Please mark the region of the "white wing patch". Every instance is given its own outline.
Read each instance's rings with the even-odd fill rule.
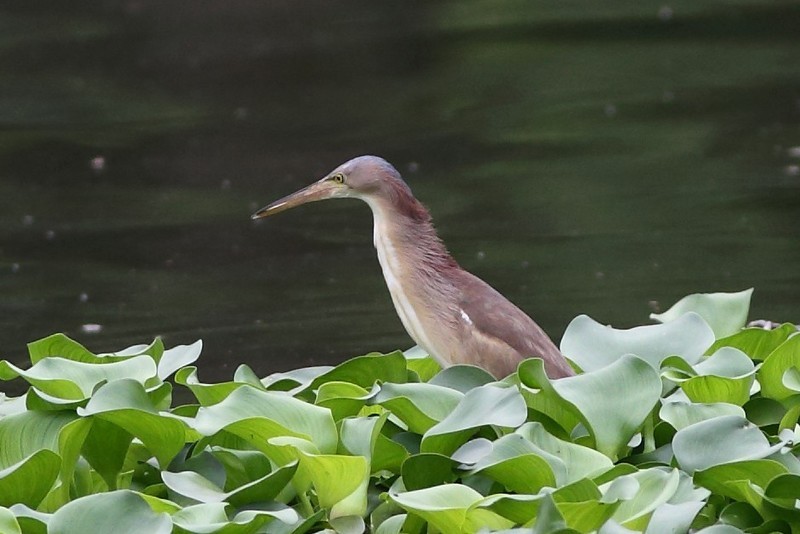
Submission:
[[[465,322],[467,325],[471,326],[474,324],[470,317],[469,316],[463,309],[459,309],[461,317]]]

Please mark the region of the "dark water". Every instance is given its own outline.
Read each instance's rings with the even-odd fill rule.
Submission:
[[[620,327],[643,323],[652,307],[665,307],[689,292],[756,288],[752,316],[780,320],[800,320],[800,8],[796,2],[487,2],[82,1],[82,3],[6,1],[0,12],[0,355],[23,362],[26,342],[60,330],[101,352],[163,336],[168,345],[204,339],[201,379],[223,380],[243,361],[262,374],[298,366],[334,362],[369,351],[405,348],[411,344],[394,312],[372,248],[370,210],[353,200],[316,204],[256,224],[248,219],[253,210],[315,179],[351,156],[374,152],[393,162],[432,212],[440,232],[456,258],[528,311],[557,339],[573,316],[583,312]],[[101,324],[99,332],[85,332],[86,324]]]

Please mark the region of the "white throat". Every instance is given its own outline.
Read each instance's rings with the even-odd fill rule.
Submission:
[[[389,221],[390,215],[387,208],[379,201],[363,198],[372,210],[374,221],[374,228],[373,239],[380,265],[396,311],[409,336],[422,348],[433,356],[433,347],[419,317],[409,299],[413,297],[415,287],[407,287],[410,273],[404,272],[399,249]]]

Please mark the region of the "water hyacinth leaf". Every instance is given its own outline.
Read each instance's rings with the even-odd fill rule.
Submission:
[[[142,441],[158,460],[160,465],[165,468],[173,457],[178,453],[187,441],[186,425],[180,420],[160,413],[155,409],[142,384],[132,379],[125,379],[107,383],[98,389],[85,408],[78,408],[78,414],[85,417],[92,416],[104,420],[117,426]]]
[[[691,501],[676,504],[672,504],[668,502],[662,504],[654,510],[646,528],[645,534],[673,534],[679,532],[690,532],[693,521],[705,504],[705,501]]]
[[[435,376],[431,379],[429,383],[434,385],[451,388],[462,393],[467,393],[469,390],[497,381],[491,374],[479,367],[471,365],[453,365],[442,370]]]
[[[388,518],[379,524],[373,531],[376,534],[401,534],[403,531],[403,527],[407,517],[407,514],[398,514]]]
[[[61,458],[55,453],[48,449],[41,449],[16,464],[0,470],[0,506],[9,506],[19,503],[35,508],[39,506],[54,484],[58,476],[61,465]]]
[[[566,467],[560,459],[542,450],[519,434],[508,434],[494,442],[491,451],[477,462],[471,469],[470,474],[483,473],[504,486],[507,490],[517,493],[537,494],[543,487],[556,487],[558,478],[562,480],[566,478]]]
[[[681,388],[689,399],[695,402],[707,403],[722,402],[743,406],[750,398],[750,389],[755,379],[755,367],[752,360],[743,352],[733,347],[722,347],[706,359],[695,365],[694,370],[698,375],[681,382]]]
[[[766,330],[762,328],[746,328],[730,336],[719,339],[710,347],[708,352],[712,353],[722,347],[727,346],[737,348],[742,351],[755,361],[762,361],[793,334],[797,333],[797,328],[794,324],[784,323],[780,327],[770,330]]]
[[[110,353],[95,354],[76,341],[71,339],[63,334],[58,333],[28,344],[28,351],[32,366],[46,357],[56,357],[84,363],[105,364],[125,360],[137,356],[146,355],[152,358],[154,362],[158,363],[164,353],[164,346],[161,339],[157,338],[150,344],[138,344],[116,352]]]
[[[371,388],[376,381],[398,383],[405,383],[408,375],[405,356],[399,350],[386,354],[372,353],[345,361],[327,372],[315,378],[310,385],[311,389],[319,387],[322,383],[334,381],[341,381],[353,383],[367,389]]]
[[[318,388],[316,397],[315,404],[330,409],[333,415],[334,419],[338,421],[357,414],[365,404],[373,395],[365,389],[355,384],[337,381],[324,383]]]
[[[287,524],[296,523],[299,519],[299,515],[289,507],[272,510],[245,510],[238,513],[231,519],[229,519],[225,503],[205,503],[183,508],[172,515],[172,522],[183,532],[202,534],[210,533],[239,534],[246,534],[259,532],[262,527],[276,519]]]
[[[783,442],[771,446],[764,434],[756,426],[740,416],[726,415],[699,422],[679,430],[675,435],[672,445],[675,458],[683,470],[690,474],[716,465],[744,460],[765,458],[782,447]]]
[[[757,378],[761,386],[761,392],[762,396],[780,401],[796,395],[798,393],[784,385],[784,376],[787,370],[800,366],[800,335],[793,335],[775,349],[765,360],[757,372]]]
[[[595,371],[607,366],[626,354],[634,354],[646,361],[655,369],[659,368],[662,360],[669,356],[678,355],[691,364],[695,364],[715,340],[713,329],[696,313],[688,313],[672,321],[663,324],[642,326],[629,329],[616,329],[602,325],[585,315],[578,316],[568,325],[561,342],[561,351],[585,372]]]
[[[324,374],[332,370],[334,366],[312,366],[293,370],[286,372],[280,372],[271,374],[260,380],[261,384],[268,390],[273,391],[285,391],[293,395],[296,395],[310,388],[315,379]]]
[[[249,386],[245,386],[237,389],[220,402],[211,406],[200,408],[194,422],[195,429],[205,436],[211,436],[224,429],[249,441],[264,450],[270,450],[267,441],[272,437],[291,436],[309,440],[321,453],[335,453],[338,442],[338,433],[331,412],[327,409],[310,404],[279,392],[261,391]]]
[[[563,475],[555,470],[559,486],[571,484],[585,478],[591,479],[613,468],[613,463],[607,456],[593,449],[567,441],[559,439],[547,432],[542,424],[537,422],[530,422],[523,425],[514,432],[524,437],[542,450],[559,459],[565,468]]]
[[[18,463],[41,449],[48,449],[58,454],[66,463],[63,473],[68,474],[77,458],[82,444],[91,423],[80,419],[72,412],[43,412],[29,411],[0,418],[0,468],[6,468]]]
[[[340,516],[330,520],[330,525],[337,534],[363,534],[366,530],[366,526],[363,518],[359,516]]]
[[[3,507],[0,507],[0,532],[7,534],[22,534],[21,528],[13,512],[7,508]]]
[[[202,349],[202,340],[199,340],[189,345],[178,345],[169,349],[164,350],[157,366],[159,379],[164,380],[178,370],[195,362],[200,356]]]
[[[527,407],[518,389],[514,387],[501,387],[492,383],[470,390],[448,416],[425,432],[421,444],[421,452],[435,452],[448,455],[454,451],[479,427],[489,425],[504,427],[517,427],[524,423],[527,416]]]
[[[787,473],[787,469],[781,463],[768,459],[748,460],[727,463],[713,466],[706,469],[697,471],[694,475],[695,482],[716,494],[740,501],[748,501],[748,494],[741,491],[742,484],[734,484],[740,482],[749,487],[756,486],[764,490],[772,480],[779,476]]]
[[[465,396],[459,392],[447,387],[423,383],[409,383],[403,384],[383,383],[376,395],[372,398],[371,403],[381,405],[406,424],[411,431],[422,435],[430,428],[449,415]]]
[[[455,470],[457,463],[447,456],[433,453],[423,453],[410,456],[402,465],[401,472],[403,479],[403,483],[407,490],[411,491],[440,485],[454,482],[456,478]]]
[[[300,467],[313,484],[321,507],[330,510],[330,518],[353,515],[362,515],[366,512],[367,502],[367,485],[369,481],[369,468],[367,459],[360,456],[322,455],[309,454],[299,451]]]
[[[642,531],[648,524],[650,514],[657,508],[670,500],[679,488],[680,482],[680,474],[677,469],[651,468],[628,475],[624,477],[637,482],[637,490],[632,497],[623,500],[612,516],[614,520],[627,528]],[[608,491],[614,483],[620,484],[619,478],[606,487]]]
[[[233,391],[243,386],[243,383],[235,382],[227,382],[211,384],[205,384],[200,382],[197,374],[197,368],[193,366],[188,366],[178,370],[174,377],[175,382],[184,386],[190,389],[201,406],[209,406],[222,401]]]
[[[53,357],[41,359],[29,369],[23,370],[6,361],[0,361],[0,379],[7,380],[20,376],[31,385],[50,396],[72,400],[80,400],[90,397],[97,384],[127,378],[132,379],[147,385],[153,385],[158,382],[156,364],[150,356],[138,356],[112,363],[94,364]]]
[[[726,506],[720,513],[719,518],[722,523],[737,527],[743,530],[759,526],[763,523],[763,520],[758,512],[752,506],[747,503],[738,501],[740,502],[733,502]]]
[[[637,432],[660,398],[661,380],[657,372],[647,362],[635,356],[625,355],[609,365],[598,370],[571,377],[550,381],[545,374],[542,362],[538,359],[527,360],[520,365],[518,373],[523,385],[542,389],[536,396],[544,397],[545,402],[561,406],[582,421],[594,441],[595,449],[615,461],[626,448],[629,441]],[[608,391],[613,391],[615,395],[609,395]]]
[[[723,403],[711,403],[707,404],[699,403],[671,402],[664,404],[660,410],[659,417],[671,425],[678,431],[693,424],[718,417],[728,415],[732,415],[745,418],[745,411],[739,406],[733,404]]]
[[[548,498],[549,494],[542,492],[536,495],[522,495],[499,493],[501,494],[493,494],[488,496],[475,505],[476,507],[489,510],[500,516],[520,525],[527,524],[533,520],[537,515],[544,500]]]
[[[67,504],[54,513],[50,519],[48,527],[48,534],[70,534],[78,532],[88,532],[99,534],[122,532],[146,532],[150,534],[168,534],[172,532],[172,522],[168,514],[154,512],[146,501],[136,493],[128,490],[119,490],[113,492],[96,494],[77,499]]]
[[[659,314],[651,314],[650,318],[663,323],[671,322],[689,312],[697,313],[707,322],[712,329],[717,339],[734,334],[744,327],[747,320],[753,288],[742,291],[733,293],[701,293],[689,295],[681,299],[668,310]]]
[[[15,504],[8,508],[14,515],[24,534],[47,534],[47,526],[50,520],[51,514],[38,511],[31,508],[23,504]]]
[[[693,377],[681,384],[681,388],[690,400],[699,403],[727,403],[742,406],[750,399],[749,391],[753,380],[752,376],[732,378],[710,375]]]
[[[374,416],[349,418],[341,421],[340,440],[340,452],[353,455],[362,456],[368,459],[370,463],[370,469],[372,473],[388,468],[394,472],[398,471],[403,461],[408,455],[407,451],[399,444],[392,441],[380,432],[390,413],[386,412],[378,417]]]
[[[390,499],[404,509],[421,517],[433,527],[443,534],[460,534],[466,532],[475,532],[481,528],[496,529],[508,529],[515,523],[487,509],[476,506],[483,500],[483,496],[472,488],[459,484],[448,484],[399,494],[390,492]]]
[[[85,440],[81,451],[84,457],[103,479],[111,490],[117,489],[116,483],[118,475],[122,471],[128,449],[134,436],[113,423],[100,418],[86,419],[91,422],[91,428]]]
[[[421,382],[427,382],[442,369],[438,362],[433,358],[424,350],[417,345],[403,352],[407,362],[407,367],[409,371],[415,373],[417,379]]]

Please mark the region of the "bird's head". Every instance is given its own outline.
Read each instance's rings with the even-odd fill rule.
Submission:
[[[319,180],[304,188],[278,200],[257,211],[251,218],[256,219],[270,216],[306,203],[333,198],[358,198],[369,201],[374,198],[393,196],[398,187],[408,189],[396,169],[382,158],[374,156],[360,156],[341,165]]]

